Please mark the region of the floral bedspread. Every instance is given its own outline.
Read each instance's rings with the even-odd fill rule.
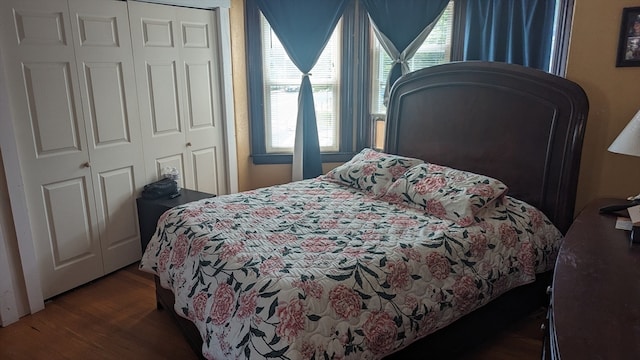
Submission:
[[[542,213],[525,203],[509,197],[485,212],[475,225],[462,227],[451,221],[427,216],[416,209],[372,198],[365,192],[317,178],[258,190],[203,200],[172,209],[161,217],[158,228],[141,261],[141,269],[159,275],[162,285],[172,290],[176,296],[175,310],[196,324],[204,340],[203,355],[212,359],[263,358],[301,359],[377,359],[441,328],[513,287],[534,281],[535,274],[552,268],[562,236]]]

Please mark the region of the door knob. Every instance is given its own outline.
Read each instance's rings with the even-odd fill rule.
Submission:
[[[86,161],[88,162],[84,162],[81,166],[83,168],[89,168],[91,166],[90,162]]]
[[[187,142],[186,145],[187,147],[191,147],[192,145],[192,143],[191,142]]]

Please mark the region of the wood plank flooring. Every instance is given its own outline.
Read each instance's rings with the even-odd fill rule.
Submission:
[[[5,328],[0,328],[0,359],[45,359],[49,360],[64,359],[176,359],[186,360],[197,359],[168,313],[156,310],[153,280],[151,276],[138,270],[135,264],[79,288],[54,298],[46,303],[45,310],[28,316]],[[542,338],[539,328],[544,318],[544,310],[541,309],[482,347],[464,356],[463,360],[528,360],[540,359]]]

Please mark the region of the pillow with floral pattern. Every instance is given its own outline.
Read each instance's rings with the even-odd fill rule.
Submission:
[[[495,202],[502,200],[508,190],[507,186],[499,180],[486,176],[430,163],[425,163],[416,166],[405,172],[402,177],[392,184],[384,197],[385,200],[396,203],[402,203],[421,210],[438,218],[451,220],[461,226],[468,226],[475,223],[475,215],[482,209]]]
[[[398,179],[410,168],[423,162],[423,160],[384,153],[369,148],[365,148],[359,153],[355,155],[352,159],[330,171],[324,177],[324,179],[340,183],[372,193],[375,197],[380,197],[384,195],[391,184]]]

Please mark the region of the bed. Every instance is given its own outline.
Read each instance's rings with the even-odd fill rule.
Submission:
[[[391,91],[384,153],[365,149],[351,160],[319,178],[205,200],[177,207],[164,213],[142,259],[141,268],[155,274],[158,304],[174,315],[197,354],[206,358],[277,358],[290,359],[353,358],[420,358],[427,350],[432,358],[449,358],[544,304],[546,288],[561,239],[572,221],[581,150],[588,105],[584,91],[573,82],[536,70],[502,63],[460,62],[427,68],[401,77]]]

